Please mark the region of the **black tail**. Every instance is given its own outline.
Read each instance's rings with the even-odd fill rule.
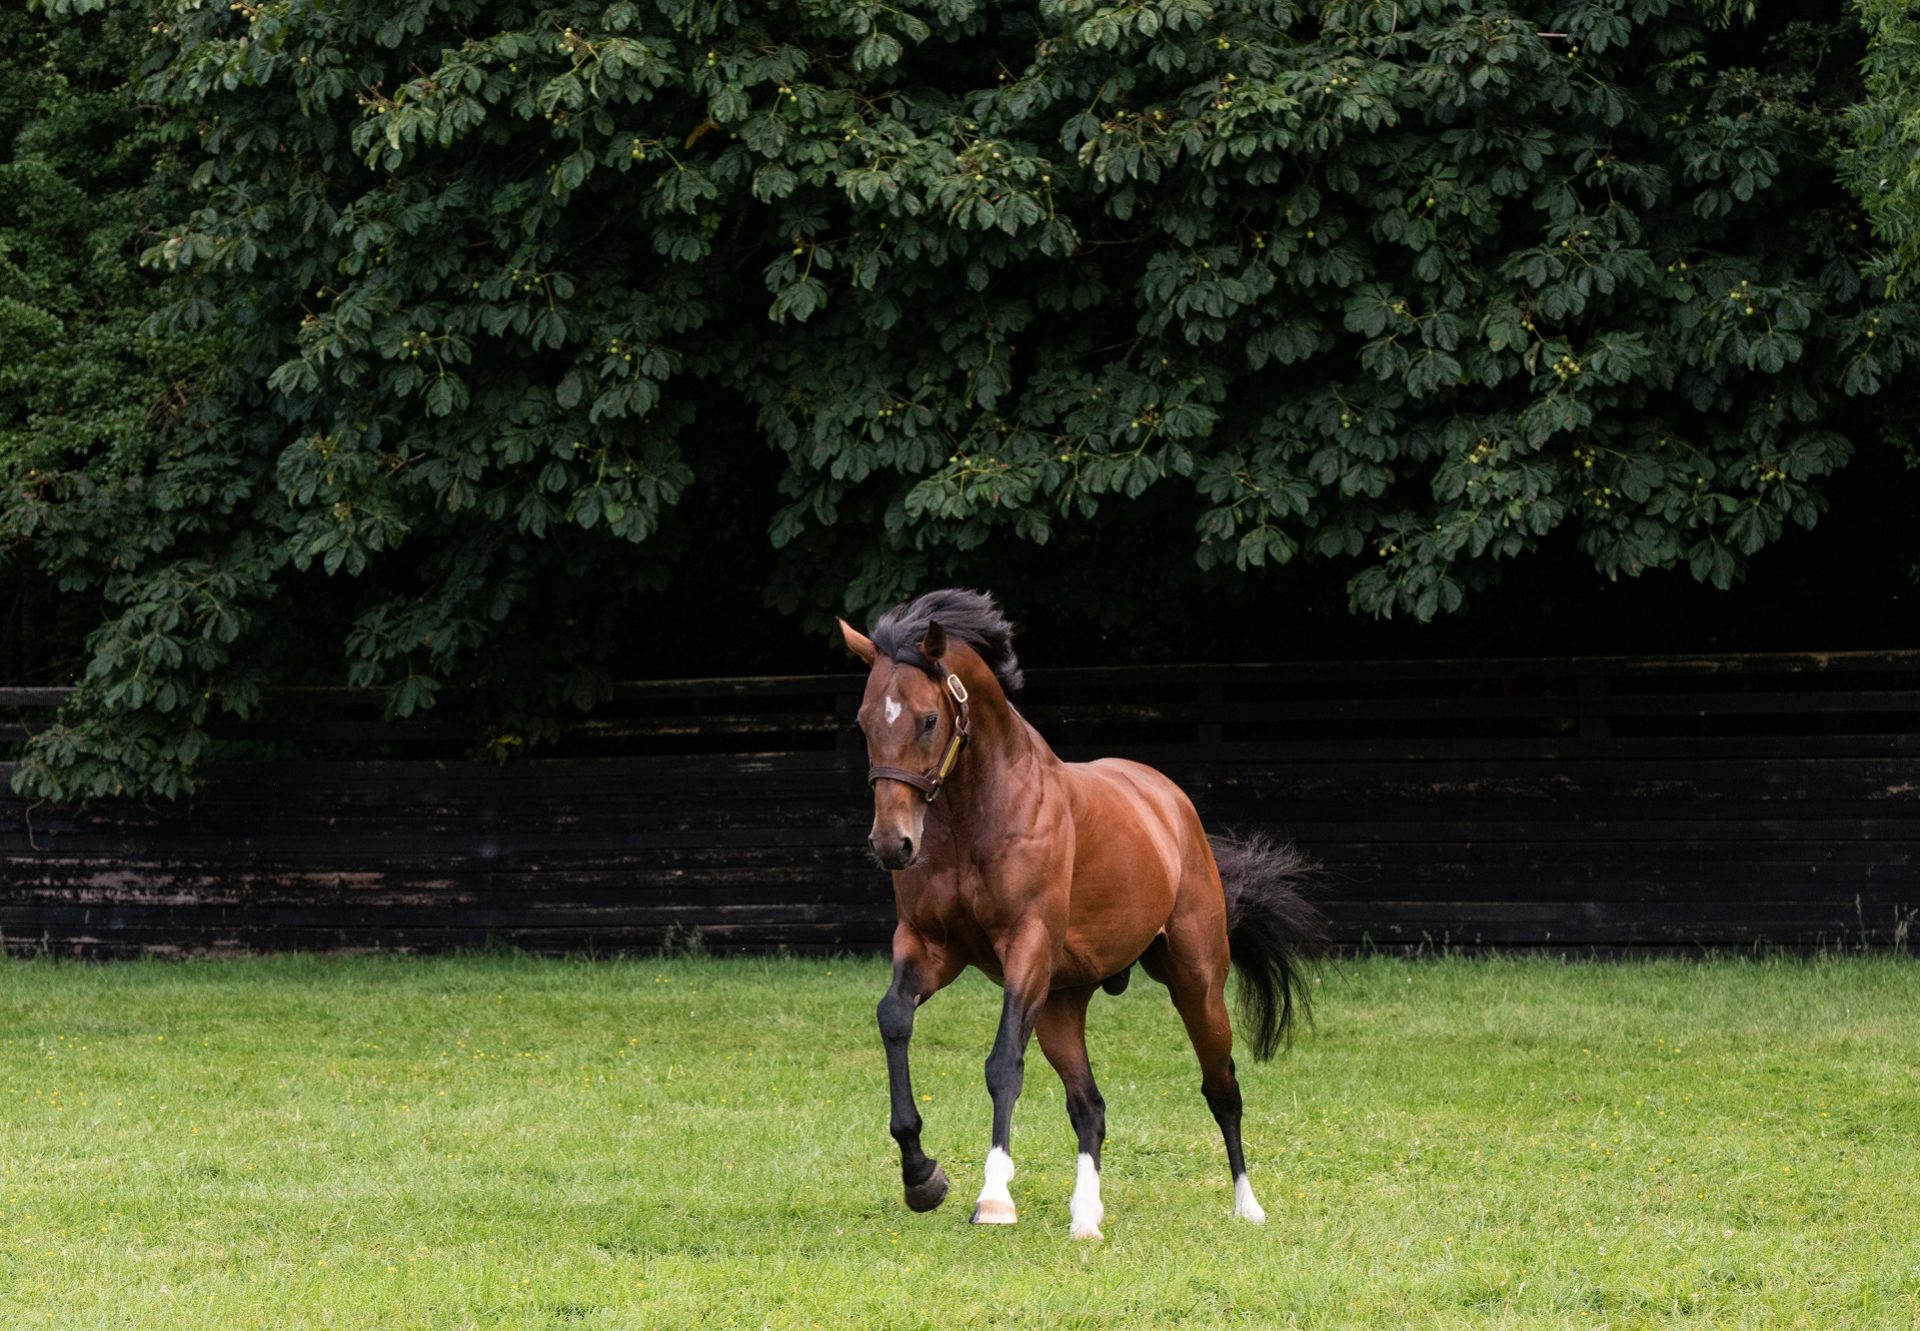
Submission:
[[[1241,1018],[1256,1060],[1268,1060],[1288,1035],[1297,1017],[1309,1016],[1310,999],[1302,962],[1325,941],[1324,920],[1301,893],[1301,886],[1312,878],[1313,866],[1289,844],[1280,846],[1262,834],[1245,838],[1209,837],[1224,887],[1232,963],[1241,974]]]

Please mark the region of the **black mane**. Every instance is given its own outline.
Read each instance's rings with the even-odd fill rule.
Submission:
[[[917,647],[930,622],[938,622],[948,636],[963,641],[976,652],[991,669],[1006,693],[1012,694],[1023,685],[1023,675],[1012,647],[1012,626],[989,595],[967,589],[943,589],[925,593],[909,603],[887,612],[873,627],[870,637],[879,653],[898,663],[912,665],[931,673],[931,664]]]

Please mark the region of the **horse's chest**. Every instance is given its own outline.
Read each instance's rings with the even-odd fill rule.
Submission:
[[[984,867],[970,867],[964,870],[953,869],[899,883],[896,896],[901,918],[922,933],[934,936],[965,937],[1002,925],[1011,910],[1017,914],[1006,884]]]

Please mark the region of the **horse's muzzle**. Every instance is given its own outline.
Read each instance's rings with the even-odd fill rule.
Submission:
[[[920,848],[910,835],[884,835],[876,834],[868,838],[871,852],[881,867],[890,871],[899,871],[911,867],[917,857]]]

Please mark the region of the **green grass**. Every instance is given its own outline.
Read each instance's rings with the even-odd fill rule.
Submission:
[[[1109,1110],[1106,1243],[1067,1240],[1074,1148],[1058,1083],[1035,1051],[1015,1127],[1017,1228],[968,1227],[990,1117],[981,1074],[999,992],[972,975],[922,1011],[913,1051],[929,1146],[955,1178],[946,1207],[919,1217],[901,1207],[873,1007],[886,975],[879,960],[551,963],[473,956],[435,961],[264,959],[225,964],[0,965],[0,1326],[206,1328],[1154,1326],[1912,1328],[1920,1315],[1920,969],[1891,959],[1572,966],[1545,961],[1352,961],[1327,971],[1317,986],[1319,1020],[1282,1059],[1243,1067],[1251,1171],[1270,1218],[1263,1228],[1234,1223],[1224,1157],[1173,1010],[1150,981],[1094,1004],[1091,1045]]]

